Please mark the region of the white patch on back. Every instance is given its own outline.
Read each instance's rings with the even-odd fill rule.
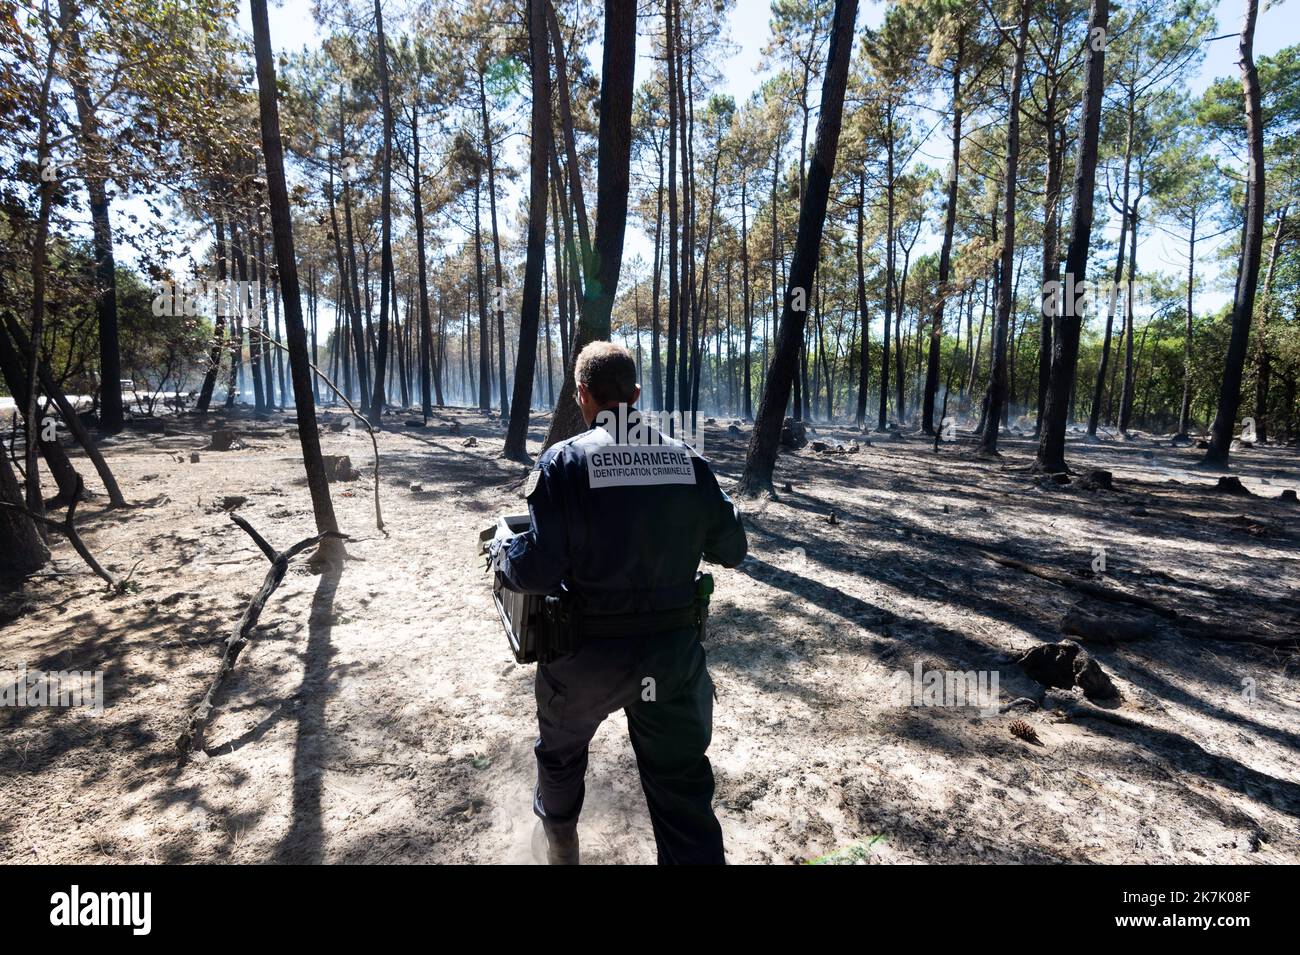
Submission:
[[[694,485],[696,481],[690,450],[684,447],[668,445],[602,445],[587,452],[587,465],[591,488],[677,484]]]

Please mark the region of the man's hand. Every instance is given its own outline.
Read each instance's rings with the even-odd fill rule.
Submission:
[[[487,543],[485,555],[485,571],[493,571],[495,579],[494,590],[499,590],[501,585],[500,580],[500,564],[504,554],[515,538],[511,537],[497,537]]]

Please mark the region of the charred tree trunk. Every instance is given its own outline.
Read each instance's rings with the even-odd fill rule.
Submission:
[[[124,420],[120,381],[121,375],[114,252],[103,156],[98,117],[89,86],[89,68],[84,59],[79,34],[75,26],[76,10],[71,0],[59,0],[60,17],[66,24],[65,42],[79,127],[78,138],[85,164],[85,177],[92,223],[92,247],[95,261],[96,309],[99,331],[100,370],[100,425],[108,434],[121,431]]]
[[[996,454],[1004,404],[1007,398],[1008,378],[1007,352],[1009,323],[1014,302],[1014,283],[1009,280],[1014,267],[1016,214],[1016,181],[1019,159],[1020,100],[1029,22],[1029,0],[1020,0],[1018,26],[1011,82],[1006,161],[1004,175],[1004,218],[1001,252],[1001,278],[993,338],[993,351],[988,396],[988,407],[979,449],[981,454]]]
[[[669,152],[668,169],[668,199],[669,215],[668,238],[668,282],[667,363],[663,409],[670,413],[676,408],[677,330],[679,308],[678,233],[677,144],[676,128],[678,121],[677,86],[680,81],[676,69],[676,31],[674,25],[675,0],[665,0],[665,23],[666,81],[668,105],[667,139]],[[688,254],[683,247],[682,256]]]
[[[798,352],[806,321],[806,311],[794,310],[795,290],[801,291],[805,299],[815,277],[841,123],[858,0],[836,0],[814,148],[800,210],[798,231],[777,338],[777,344],[748,449],[744,472],[736,491],[750,496],[772,492],[772,479],[785,410],[797,370]]]
[[[0,501],[12,506],[0,508],[0,571],[17,574],[29,574],[41,568],[50,560],[50,553],[38,530],[36,522],[25,513],[22,490],[18,483],[6,454],[0,448]]]
[[[1231,331],[1216,413],[1204,464],[1226,468],[1241,395],[1241,388],[1260,266],[1265,194],[1264,143],[1261,110],[1261,92],[1253,56],[1253,42],[1258,10],[1258,0],[1246,0],[1244,20],[1239,42],[1239,49],[1248,150],[1249,154],[1244,218],[1238,274],[1232,309]]]
[[[961,74],[964,39],[958,38],[952,73],[952,101],[953,117],[951,155],[951,168],[947,190],[944,235],[940,252],[937,299],[932,316],[927,361],[925,391],[923,399],[922,426],[925,434],[933,434],[935,429],[933,418],[939,380],[944,311],[951,266],[951,252],[955,228],[962,129]]]
[[[1104,43],[1089,42],[1086,60],[1086,81],[1082,104],[1081,131],[1072,195],[1070,236],[1065,265],[1065,275],[1077,286],[1084,282],[1094,213],[1094,197],[1102,102],[1105,85],[1104,68]],[[1037,470],[1054,473],[1067,471],[1064,456],[1065,437],[1074,389],[1082,319],[1075,301],[1059,301],[1054,316],[1052,363],[1036,462]],[[1092,0],[1088,24],[1088,38],[1105,36],[1108,24],[1109,0]]]
[[[474,208],[475,231],[474,238],[475,260],[475,276],[479,326],[479,360],[478,407],[481,412],[486,413],[491,409],[490,359],[487,305],[485,295],[483,268],[481,218],[481,173],[476,164],[475,177]]]
[[[1129,221],[1129,202],[1135,116],[1133,89],[1130,85],[1128,104],[1128,116],[1121,204],[1121,229],[1119,238],[1113,284],[1107,295],[1107,314],[1100,359],[1088,427],[1088,435],[1095,436],[1099,426],[1106,386],[1106,376],[1109,365],[1113,324],[1119,289],[1124,273]]]
[[[304,325],[288,195],[285,177],[274,62],[271,44],[266,0],[251,0],[262,147],[264,157],[274,246],[284,301],[286,332],[300,441],[317,530],[322,535],[336,535],[338,531],[321,452],[312,392],[311,373]],[[342,544],[336,536],[321,538],[316,559],[323,562],[337,563],[343,556]]]
[[[510,412],[510,403],[507,394],[506,348],[505,343],[504,294],[496,200],[495,179],[495,163],[490,116],[488,109],[484,74],[479,73],[480,107],[488,177],[489,214],[492,232],[495,282],[491,299],[496,323],[498,351],[498,385],[502,419],[508,419]]]
[[[636,0],[606,0],[604,50],[599,110],[598,172],[594,275],[588,278],[582,302],[581,316],[572,350],[574,358],[587,342],[609,339],[611,315],[620,272],[629,193],[632,104],[635,64]],[[547,447],[583,430],[585,423],[574,399],[573,367],[568,367],[545,443]]]
[[[413,211],[416,236],[420,330],[420,382],[422,411],[426,424],[432,411],[432,399],[431,388],[435,358],[432,349],[432,331],[429,299],[420,164],[419,118],[420,105],[418,94],[411,110],[412,154],[412,191]],[[441,388],[439,383],[438,406],[442,404]]]
[[[380,211],[381,225],[380,301],[378,338],[376,343],[374,387],[370,405],[370,418],[376,426],[382,427],[382,417],[386,401],[385,376],[389,339],[389,297],[395,281],[391,243],[392,216],[391,211],[391,194],[393,119],[390,98],[390,84],[387,52],[380,0],[373,0],[376,23],[376,42],[383,125],[381,205]]]
[[[196,408],[198,414],[204,415],[208,412],[217,377],[219,373],[224,344],[226,316],[226,308],[219,308],[217,312],[213,340],[209,353],[209,366],[205,371]],[[221,301],[229,303],[230,297],[227,293],[227,252],[223,213],[219,211],[213,215],[216,244],[215,250],[217,279],[222,295]]]
[[[546,252],[546,227],[548,188],[548,159],[551,147],[550,79],[545,16],[545,0],[528,0],[532,106],[530,152],[530,188],[526,259],[520,318],[520,340],[515,372],[513,402],[503,454],[510,459],[527,461],[527,433],[536,358],[538,330]]]
[[[1272,374],[1272,361],[1268,331],[1273,310],[1272,291],[1284,234],[1288,218],[1289,206],[1285,204],[1278,213],[1278,218],[1271,245],[1269,262],[1263,286],[1263,299],[1259,316],[1260,331],[1256,364],[1256,391],[1255,400],[1256,440],[1261,443],[1267,441],[1271,430],[1269,424],[1268,398]]]

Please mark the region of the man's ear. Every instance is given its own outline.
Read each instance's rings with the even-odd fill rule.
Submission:
[[[641,388],[639,385],[635,385],[632,393],[631,400],[627,403],[629,406],[636,405],[639,400],[641,393]]]

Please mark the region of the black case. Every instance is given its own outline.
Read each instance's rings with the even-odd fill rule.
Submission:
[[[540,629],[545,625],[543,618],[544,596],[518,593],[502,587],[496,587],[494,582],[493,598],[516,662],[523,664],[536,662],[538,657]],[[531,530],[531,517],[527,514],[517,515],[503,515],[497,523],[480,533],[479,553],[486,553],[488,544],[493,540],[512,537]]]

